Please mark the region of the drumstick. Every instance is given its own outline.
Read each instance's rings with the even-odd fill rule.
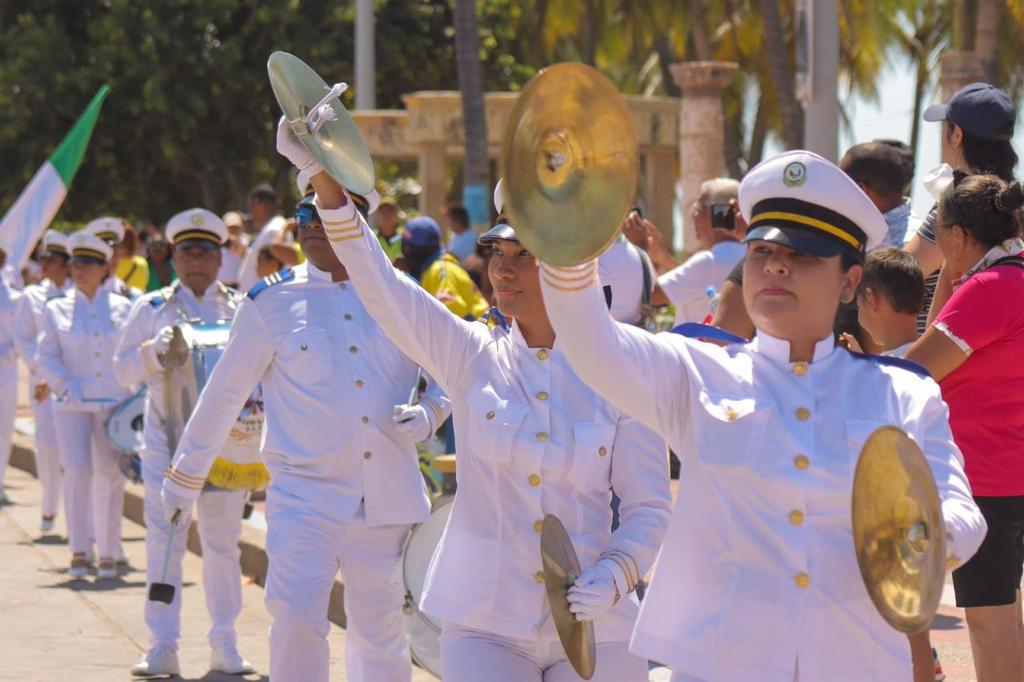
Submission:
[[[177,510],[171,520],[167,547],[163,561],[162,576],[160,582],[155,582],[150,585],[149,593],[148,597],[149,601],[160,602],[168,605],[172,603],[175,593],[175,586],[167,583],[167,577],[170,558],[173,546],[175,529],[181,513],[181,510]]]
[[[415,381],[409,397],[407,405],[412,406],[417,405],[419,401],[419,388],[422,377],[422,367],[417,366]],[[410,417],[397,423],[406,423],[414,418]]]

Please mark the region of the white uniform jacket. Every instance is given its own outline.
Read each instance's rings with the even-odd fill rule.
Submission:
[[[211,284],[201,298],[197,298],[192,290],[179,281],[165,288],[146,294],[135,301],[116,348],[114,356],[115,377],[124,386],[133,386],[145,382],[148,387],[144,416],[144,437],[145,449],[169,456],[163,419],[167,411],[164,404],[163,367],[150,341],[162,328],[189,321],[215,322],[219,320],[232,319],[242,295],[218,282]]]
[[[72,285],[69,277],[64,288],[59,288],[49,278],[37,284],[28,285],[22,292],[22,297],[17,307],[14,332],[14,343],[18,355],[28,368],[34,383],[40,374],[36,363],[38,343],[43,329],[46,303],[50,300],[64,296]]]
[[[131,394],[131,390],[120,385],[114,377],[113,360],[114,348],[132,304],[125,296],[113,293],[101,286],[91,301],[76,288],[70,289],[65,296],[51,299],[46,304],[42,334],[38,342],[36,363],[40,373],[58,399],[54,409],[97,412],[111,408]]]
[[[406,403],[416,377],[416,365],[391,344],[363,307],[349,282],[332,282],[330,275],[307,263],[267,278],[252,288],[237,310],[228,346],[215,367],[182,436],[164,487],[188,498],[197,497],[215,456],[220,452],[247,398],[261,382],[266,416],[262,454],[277,492],[304,502],[333,521],[350,521],[364,498],[367,525],[408,524],[423,521],[429,515],[429,504],[414,444],[396,431],[392,417],[395,404]]]
[[[7,285],[0,282],[0,369],[13,369],[15,365],[15,353],[17,313],[23,294]]]
[[[319,210],[335,251],[346,267],[364,303],[392,340],[430,373],[452,400],[456,439],[458,491],[449,522],[429,568],[421,608],[436,617],[503,636],[527,639],[556,638],[547,606],[540,554],[540,526],[545,514],[556,514],[566,526],[584,568],[596,561],[604,550],[617,549],[633,557],[643,575],[653,562],[669,518],[671,501],[665,442],[635,420],[625,416],[583,384],[567,363],[557,341],[553,350],[529,348],[515,323],[509,332],[460,319],[408,277],[393,268],[374,234],[355,213],[351,203],[339,210]],[[626,641],[638,610],[635,600],[626,598],[596,623],[598,641]],[[619,528],[611,534],[611,488],[621,497]]]
[[[864,440],[881,425],[895,425],[907,431],[924,450],[938,486],[951,555],[965,561],[977,550],[987,527],[974,501],[947,421],[948,411],[935,382],[905,369],[836,349],[830,337],[817,345],[812,363],[789,363],[789,344],[760,332],[752,343],[724,348],[670,334],[649,335],[609,319],[593,260],[574,268],[542,267],[542,284],[548,313],[573,366],[596,391],[662,434],[682,460],[678,501],[633,638],[633,653],[665,663],[687,680],[792,682],[798,665],[799,679],[816,681],[909,680],[911,675],[907,638],[884,622],[871,603],[857,567],[851,527],[851,490],[854,471]]]

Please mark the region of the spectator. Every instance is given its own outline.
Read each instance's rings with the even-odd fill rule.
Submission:
[[[450,233],[447,250],[459,260],[460,264],[465,265],[468,258],[475,252],[476,244],[476,235],[471,228],[469,214],[467,210],[461,205],[452,205],[445,211],[446,225]]]
[[[226,243],[222,248],[222,263],[217,279],[230,287],[238,287],[239,273],[251,239],[245,232],[245,225],[243,216],[238,211],[230,211],[225,213],[222,219],[228,230],[229,235]]]
[[[860,326],[877,345],[882,354],[897,357],[903,357],[917,338],[917,316],[924,304],[924,277],[916,261],[911,255],[892,247],[888,247],[871,252],[866,259],[863,278],[858,291],[858,314]]]
[[[393,263],[401,256],[402,252],[401,240],[402,234],[399,221],[400,215],[398,207],[393,197],[383,197],[376,212],[376,234],[383,249]]]
[[[488,305],[477,287],[455,257],[441,248],[441,235],[439,226],[431,217],[420,216],[408,222],[403,232],[401,240],[402,256],[410,274],[428,291],[460,318],[475,320],[487,311]]]
[[[888,226],[888,233],[879,248],[890,246],[902,247],[911,217],[911,198],[905,195],[906,169],[900,154],[893,146],[883,143],[874,142],[855,145],[848,150],[840,162],[839,167],[856,182],[883,215]]]
[[[700,193],[693,210],[698,245],[700,250],[681,265],[659,275],[658,284],[664,295],[676,308],[675,323],[703,322],[712,311],[712,301],[721,289],[728,275],[744,255],[746,249],[740,242],[745,235],[746,227],[742,220],[738,220],[736,199],[740,183],[730,178],[716,178],[702,183]],[[650,255],[655,265],[666,260],[665,256],[655,256],[659,252],[669,252],[662,240],[656,239]],[[665,301],[656,295],[653,302],[657,305]]]
[[[170,244],[158,233],[150,237],[147,247],[147,254],[149,277],[146,292],[153,291],[168,286],[178,279],[173,264]]]
[[[257,276],[262,279],[285,268],[285,262],[275,257],[275,252],[271,245],[265,245],[259,252],[257,258]]]
[[[138,233],[133,226],[126,221],[122,221],[124,225],[124,234],[120,241],[112,244],[114,251],[113,273],[129,287],[144,292],[150,281],[148,264],[145,258],[139,255],[139,240]]]
[[[990,174],[969,176],[959,172],[941,197],[934,235],[948,274],[956,289],[922,337],[911,348],[906,357],[923,364],[940,383],[954,437],[963,454],[966,472],[974,497],[988,524],[988,533],[976,555],[952,573],[957,605],[965,608],[978,682],[1024,680],[1020,586],[1024,564],[1024,365],[1019,361],[1024,353],[1024,242],[1020,237],[1019,209],[1024,203],[1024,192],[1020,185]]]
[[[262,184],[253,189],[250,196],[250,209],[257,232],[245,256],[243,257],[238,276],[238,285],[240,290],[247,291],[260,279],[257,274],[257,265],[258,255],[264,246],[271,244],[277,235],[284,228],[285,220],[279,211],[280,204],[277,194],[269,184]]]

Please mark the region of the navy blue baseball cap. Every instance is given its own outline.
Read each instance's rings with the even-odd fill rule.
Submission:
[[[968,134],[985,139],[1008,140],[1013,138],[1016,118],[1016,110],[1010,97],[1000,89],[988,83],[976,82],[966,86],[956,93],[947,105],[933,105],[924,110],[923,119],[930,122],[947,121],[959,126]]]
[[[441,231],[436,221],[428,216],[419,216],[408,221],[402,234],[402,241],[411,244],[409,245],[427,247],[434,246],[440,246],[441,238]]]

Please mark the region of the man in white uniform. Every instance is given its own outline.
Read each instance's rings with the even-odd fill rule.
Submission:
[[[712,310],[712,301],[746,250],[740,242],[744,235],[742,224],[736,220],[736,199],[739,182],[728,178],[716,178],[702,183],[700,195],[695,205],[693,216],[700,250],[682,264],[658,276],[658,285],[666,297],[676,308],[675,323],[702,322]]]
[[[11,451],[17,399],[17,367],[14,343],[15,333],[16,311],[21,296],[20,292],[4,282],[0,281],[0,504],[7,502],[7,497],[3,482]],[[0,248],[0,268],[4,265],[7,253]]]
[[[63,476],[53,414],[53,400],[49,389],[39,374],[36,358],[38,340],[42,330],[47,301],[63,296],[71,285],[69,255],[66,236],[54,230],[48,230],[44,237],[42,253],[40,257],[44,278],[40,283],[27,286],[18,309],[15,330],[15,345],[18,354],[29,369],[30,390],[35,432],[35,461],[42,492],[40,531],[47,533],[54,529],[54,521],[62,498]]]
[[[651,335],[613,321],[606,312],[595,259],[567,268],[543,265],[542,283],[547,310],[573,367],[598,393],[664,435],[682,461],[678,501],[633,638],[632,652],[668,664],[677,682],[910,680],[911,666],[906,637],[880,619],[862,582],[851,536],[851,484],[862,444],[876,428],[892,424],[907,431],[924,451],[938,487],[951,567],[973,555],[987,528],[973,500],[938,385],[911,363],[890,358],[857,357],[835,346],[831,329],[840,301],[852,301],[861,278],[863,254],[886,235],[886,221],[862,191],[834,165],[810,152],[794,151],[767,160],[748,173],[738,193],[742,212],[750,221],[743,293],[758,334],[753,342],[720,347],[669,334]]]
[[[258,282],[257,265],[258,256],[263,247],[273,244],[286,224],[284,217],[279,214],[280,205],[276,192],[267,184],[256,187],[252,192],[250,198],[250,211],[254,224],[260,227],[253,238],[246,253],[242,259],[237,278],[240,291],[247,291]]]
[[[261,382],[267,419],[263,455],[272,477],[266,507],[269,568],[265,602],[273,620],[270,637],[271,679],[325,682],[328,678],[328,601],[339,568],[345,585],[347,679],[357,682],[407,682],[411,676],[410,654],[402,625],[403,586],[400,566],[403,546],[413,524],[427,519],[430,509],[413,441],[397,430],[394,407],[405,402],[417,378],[417,366],[391,344],[360,303],[345,270],[334,255],[309,196],[297,211],[299,238],[308,263],[274,274],[253,287],[238,309],[228,347],[216,367],[185,431],[163,489],[165,515],[190,508],[245,399]],[[434,419],[430,433],[448,414],[431,409],[414,411],[415,419]]]
[[[195,208],[178,213],[169,220],[165,231],[172,246],[177,283],[146,295],[135,302],[115,351],[114,366],[118,381],[127,387],[145,382],[148,388],[144,417],[144,448],[141,454],[142,476],[145,487],[144,511],[146,523],[147,583],[161,581],[176,585],[175,597],[171,605],[146,600],[145,617],[151,636],[151,648],[131,673],[143,676],[180,674],[177,651],[180,634],[182,560],[187,548],[188,523],[181,522],[173,527],[164,520],[160,487],[171,460],[164,423],[167,408],[164,397],[163,364],[175,324],[197,320],[208,323],[233,318],[241,296],[216,280],[228,231],[221,219],[207,209]],[[208,636],[212,648],[210,670],[237,674],[254,672],[252,666],[237,652],[235,624],[242,605],[239,543],[245,490],[206,489],[198,498],[198,528],[203,551],[204,592],[212,626]],[[173,542],[166,581],[162,575],[164,558],[168,542]]]

